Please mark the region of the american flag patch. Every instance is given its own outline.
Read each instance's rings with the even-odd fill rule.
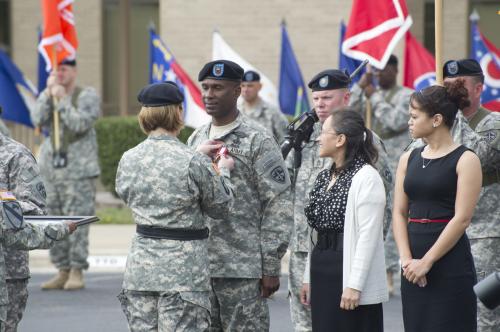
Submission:
[[[12,192],[6,191],[0,191],[0,200],[5,201],[11,201],[16,200],[16,198]]]

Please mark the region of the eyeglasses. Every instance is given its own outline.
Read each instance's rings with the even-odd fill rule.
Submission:
[[[328,134],[337,136],[340,135],[332,131],[323,131],[322,130],[321,135],[325,135]]]

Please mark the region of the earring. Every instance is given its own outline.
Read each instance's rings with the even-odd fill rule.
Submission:
[[[438,126],[435,124],[433,124],[433,128],[436,128]]]

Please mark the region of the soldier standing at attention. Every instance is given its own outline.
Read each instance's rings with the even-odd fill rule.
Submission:
[[[20,144],[9,138],[2,132],[0,136],[0,191],[11,191],[21,204],[22,211],[24,215],[40,215],[45,214],[46,198],[46,193],[44,185],[34,158],[29,150]],[[7,317],[5,324],[5,332],[15,332],[26,307],[28,296],[28,291],[27,287],[30,276],[29,265],[29,259],[27,251],[5,247],[4,252],[6,271],[6,278],[9,299]],[[12,176],[9,172],[16,166],[13,164],[9,166],[11,160],[18,163],[23,166],[20,170],[16,170],[20,176]]]
[[[51,74],[47,82],[47,87],[39,96],[31,116],[34,125],[43,127],[49,130],[49,137],[45,139],[41,146],[39,159],[40,169],[46,185],[48,212],[53,215],[95,215],[95,209],[96,179],[100,173],[97,156],[97,145],[96,134],[93,126],[100,113],[100,102],[95,90],[89,87],[83,88],[76,85],[77,68],[75,60],[63,60],[57,68],[57,72]],[[78,229],[72,237],[58,243],[50,250],[51,261],[59,271],[55,277],[42,285],[42,289],[59,289],[72,290],[84,288],[82,270],[88,269],[88,240],[89,226],[85,226]],[[60,151],[54,151],[53,145],[54,140],[53,113],[58,111],[60,120]],[[58,157],[59,161],[64,159],[66,163],[54,163]]]
[[[260,82],[260,75],[254,71],[248,71],[244,73],[241,85],[241,96],[243,100],[239,107],[243,114],[254,120],[268,130],[269,134],[274,136],[278,143],[283,142],[288,121],[284,114],[278,109],[265,102],[259,95],[262,85]]]
[[[373,74],[368,72],[363,75],[358,83],[354,84],[351,91],[351,100],[350,105],[358,110],[365,116],[366,102],[368,99],[372,107],[372,130],[382,139],[387,150],[392,173],[395,174],[400,156],[411,141],[409,134],[408,127],[409,101],[413,90],[407,88],[397,84],[398,64],[397,56],[391,55],[384,70],[376,70]],[[385,247],[386,261],[388,285],[391,296],[394,292],[393,279],[393,275],[399,272],[399,258],[396,246],[392,232],[389,232],[385,241]],[[373,75],[378,82],[378,88],[373,83]],[[386,201],[389,207],[392,205],[392,201]]]
[[[443,68],[444,85],[459,80],[463,80],[469,96],[470,106],[458,111],[456,119],[452,129],[452,133],[455,143],[464,145],[475,153],[480,158],[483,175],[483,181],[482,188],[471,223],[467,230],[467,234],[469,238],[474,259],[478,282],[493,272],[498,272],[500,265],[500,207],[499,203],[500,191],[500,113],[489,111],[481,106],[480,99],[483,89],[484,75],[478,61],[471,59],[447,61]],[[500,310],[489,310],[478,300],[478,332],[497,332],[500,325]]]
[[[304,145],[302,152],[302,164],[300,168],[294,171],[292,187],[294,194],[294,202],[293,213],[294,225],[290,247],[289,280],[290,306],[292,321],[295,332],[312,331],[311,323],[310,308],[302,304],[300,300],[300,294],[303,284],[303,276],[310,244],[310,233],[304,209],[309,200],[309,193],[313,188],[316,178],[320,171],[332,167],[329,158],[319,158],[319,139],[322,125],[334,110],[348,105],[350,97],[349,86],[350,80],[345,72],[335,69],[323,70],[313,77],[307,86],[312,90],[313,105],[319,121],[315,126],[309,142]],[[392,177],[386,152],[382,142],[379,138],[374,135],[374,144],[379,152],[379,156],[376,166],[383,180],[388,195],[392,186]],[[294,165],[292,152],[287,159],[288,165]],[[386,219],[390,215],[390,211],[386,211]]]
[[[116,180],[116,192],[132,210],[137,229],[128,257],[122,290],[119,297],[131,331],[208,331],[210,319],[208,239],[209,233],[205,216],[220,218],[228,214],[232,201],[231,185],[229,181],[230,170],[234,164],[231,157],[221,157],[217,164],[212,165],[210,158],[189,148],[177,139],[182,127],[182,108],[183,96],[175,83],[163,82],[146,86],[139,94],[138,100],[143,105],[138,117],[141,128],[148,135],[147,139],[124,154],[119,164]]]
[[[60,224],[43,227],[27,224],[16,224],[11,221],[7,222],[5,218],[3,202],[0,202],[0,332],[15,332],[24,312],[28,296],[27,286],[29,277],[28,258],[27,252],[19,250],[27,250],[39,248],[49,248],[56,240],[60,240],[75,229],[75,224],[70,222],[65,224]],[[29,150],[21,144],[0,133],[0,197],[8,192],[16,197],[20,207],[18,212],[24,214],[43,214],[45,205],[45,189],[35,159]]]
[[[269,312],[266,299],[279,288],[280,264],[287,247],[292,226],[290,180],[279,146],[271,136],[261,132],[259,127],[240,113],[237,107],[237,100],[241,92],[241,82],[244,70],[236,63],[224,60],[218,60],[206,64],[199,73],[198,79],[201,83],[202,98],[208,114],[212,116],[212,122],[199,128],[191,135],[188,142],[189,146],[211,145],[215,150],[223,144],[236,162],[230,177],[235,189],[235,202],[229,214],[222,218],[210,218],[209,223],[210,228],[209,249],[212,294],[211,331],[269,331]],[[210,154],[205,148],[200,151]]]

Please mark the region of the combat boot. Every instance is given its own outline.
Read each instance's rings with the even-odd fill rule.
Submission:
[[[72,268],[70,271],[68,279],[64,285],[64,290],[75,290],[84,288],[82,269]]]
[[[69,270],[67,269],[62,269],[60,270],[59,270],[58,274],[48,281],[42,284],[41,287],[42,290],[46,290],[63,289],[63,288],[69,277]]]

